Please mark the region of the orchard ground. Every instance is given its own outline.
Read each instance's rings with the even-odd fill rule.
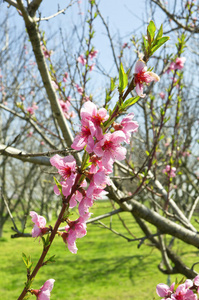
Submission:
[[[70,253],[61,238],[57,237],[50,251],[48,257],[55,255],[56,263],[52,263],[46,266],[42,267],[32,286],[37,289],[41,287],[47,279],[52,278],[56,280],[51,296],[51,300],[64,300],[68,299],[79,300],[106,300],[129,299],[142,300],[147,298],[149,300],[160,299],[156,294],[156,285],[161,282],[167,283],[168,276],[159,272],[157,267],[161,260],[159,251],[149,245],[147,239],[144,244],[138,249],[139,242],[128,242],[123,238],[113,234],[112,232],[97,225],[89,224],[87,229],[88,233],[84,238],[77,240],[78,251],[76,255]],[[42,248],[42,243],[32,238],[24,238],[10,239],[12,222],[7,222],[4,229],[4,236],[0,240],[0,294],[3,295],[3,300],[17,299],[22,290],[23,284],[26,280],[26,271],[25,266],[22,262],[22,252],[32,257],[32,262],[36,263],[40,255]],[[199,250],[193,247],[176,240],[175,245],[178,254],[186,264],[190,267],[198,260]],[[130,214],[124,213],[120,213],[121,217],[129,224],[131,232],[137,237],[143,237],[142,232],[137,228],[136,224]],[[92,217],[111,211],[111,206],[109,202],[98,202],[94,206],[92,210],[93,214]],[[122,225],[117,216],[112,216],[112,228],[130,237]],[[29,217],[27,223],[27,227],[26,232],[31,232],[31,218]],[[177,277],[179,281],[183,276],[179,274],[170,277],[172,283]],[[110,221],[110,217],[101,221],[109,227]],[[30,299],[35,299],[35,296],[31,296]]]

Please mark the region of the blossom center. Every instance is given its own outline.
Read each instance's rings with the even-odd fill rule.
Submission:
[[[86,126],[85,125],[82,129],[83,136],[85,136],[89,137],[91,134],[91,133],[90,129]]]
[[[111,141],[105,141],[103,147],[101,148],[105,151],[108,151],[106,150],[110,151],[110,150],[113,146],[113,142]]]
[[[96,116],[93,116],[93,120],[96,125],[100,126],[100,125],[102,121],[102,120],[101,116],[97,114]]]
[[[71,168],[67,166],[68,167],[63,167],[60,171],[60,175],[65,179],[66,179],[71,176],[72,172],[71,173]]]
[[[176,300],[184,300],[184,296],[180,291],[178,295],[175,295]]]
[[[140,84],[138,83],[143,84],[141,83],[146,82],[146,78],[145,71],[141,71],[135,75],[135,84]]]

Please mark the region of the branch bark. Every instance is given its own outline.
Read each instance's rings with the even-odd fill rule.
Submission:
[[[68,147],[70,147],[73,141],[73,137],[70,129],[65,118],[59,103],[56,93],[52,84],[51,76],[50,75],[41,46],[40,40],[41,41],[38,27],[35,18],[31,18],[27,11],[20,0],[16,0],[24,18],[25,24],[30,40],[38,67],[48,98],[50,102],[52,111],[54,116],[57,120],[61,130],[64,138]],[[77,154],[75,157],[78,163],[81,164],[81,157]]]

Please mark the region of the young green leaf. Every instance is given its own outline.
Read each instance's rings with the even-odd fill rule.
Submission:
[[[53,177],[56,185],[57,185],[58,188],[60,193],[61,193],[62,196],[62,186],[58,180],[54,177]]]
[[[150,53],[151,55],[160,47],[166,42],[169,40],[169,37],[165,36],[166,37],[163,37],[157,40],[157,41],[156,45],[152,47]]]
[[[161,23],[161,26],[159,30],[158,31],[157,35],[156,36],[156,40],[160,39],[162,37],[163,33],[163,26]]]
[[[125,74],[124,69],[122,64],[121,62],[119,73],[119,85],[118,89],[120,94],[122,94],[128,83],[128,77],[126,73]]]
[[[28,258],[25,253],[22,253],[22,258],[26,266],[27,268],[28,266]]]
[[[133,97],[125,101],[122,106],[122,109],[126,109],[127,107],[131,106],[137,102],[140,98],[139,96],[135,96],[137,97]]]
[[[153,42],[155,34],[156,28],[156,27],[153,21],[151,20],[147,28],[147,35],[149,44],[151,44]]]

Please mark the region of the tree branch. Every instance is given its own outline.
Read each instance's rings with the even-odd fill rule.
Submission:
[[[3,0],[6,2],[10,5],[18,9],[19,9],[19,7],[16,1],[10,0]]]
[[[3,144],[0,144],[0,155],[4,155],[6,156],[13,157],[20,160],[25,162],[29,162],[35,164],[43,165],[47,166],[51,166],[49,158],[47,157],[40,156],[36,157],[27,157],[26,155],[27,153],[17,149],[16,148],[7,146]]]
[[[20,11],[22,7],[22,12],[24,19],[26,27],[30,40],[36,60],[40,74],[50,102],[52,111],[54,116],[57,120],[61,130],[64,138],[68,147],[70,147],[73,141],[73,137],[69,127],[59,103],[54,87],[53,87],[51,78],[45,59],[44,55],[42,50],[40,41],[41,41],[39,32],[37,24],[34,18],[26,17],[27,12],[23,7],[21,0],[17,0],[20,9]],[[75,157],[78,163],[81,164],[81,157],[77,154]]]

